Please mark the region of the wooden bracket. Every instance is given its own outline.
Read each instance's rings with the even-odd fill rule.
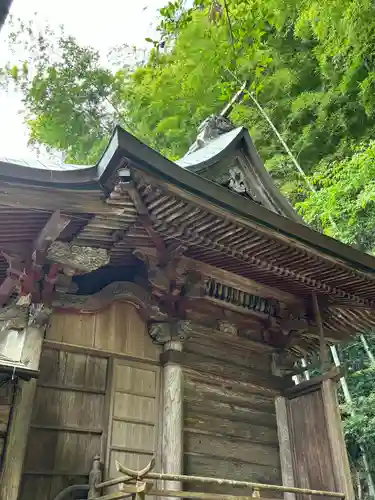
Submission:
[[[160,363],[163,367],[168,364],[170,363],[180,365],[184,364],[183,363],[183,359],[184,355],[183,352],[175,350],[169,350],[162,352],[160,355]]]
[[[314,391],[319,389],[323,381],[327,380],[331,380],[338,381],[343,375],[341,368],[333,367],[321,375],[310,379],[311,380],[305,380],[298,384],[292,387],[290,387],[284,390],[283,395],[288,398],[292,399]]]
[[[51,244],[55,241],[71,220],[68,216],[61,215],[59,211],[55,211],[51,216],[35,240],[24,260],[10,253],[2,253],[8,262],[7,277],[0,286],[0,306],[4,305],[17,286],[20,285],[22,295],[30,295],[32,302],[39,302],[43,299],[48,300],[53,290],[53,286],[51,287],[54,270],[49,271],[46,283],[42,282],[44,276],[43,267],[46,261],[47,250]],[[44,284],[47,285],[43,295]]]

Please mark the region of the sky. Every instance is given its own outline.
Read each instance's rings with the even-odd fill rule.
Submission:
[[[64,25],[65,34],[75,36],[80,44],[89,45],[100,51],[103,56],[114,46],[126,43],[139,47],[146,46],[145,37],[153,38],[158,16],[158,9],[166,4],[166,0],[107,0],[103,2],[88,0],[13,0],[11,14],[26,21],[36,18],[38,25],[48,24],[53,28]],[[37,157],[37,153],[31,149],[27,147],[28,133],[27,128],[23,122],[21,97],[14,92],[6,92],[0,88],[0,156],[17,159],[32,159]],[[11,57],[6,37],[8,29],[5,25],[0,33],[0,66],[5,64]]]

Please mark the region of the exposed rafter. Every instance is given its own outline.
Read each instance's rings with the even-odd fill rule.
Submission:
[[[35,240],[25,252],[22,259],[18,254],[14,255],[2,252],[8,263],[7,277],[0,286],[0,306],[4,305],[10,296],[18,286],[20,286],[22,295],[30,295],[33,302],[38,302],[42,300],[42,296],[46,300],[51,290],[52,276],[47,276],[46,287],[42,293],[40,286],[43,276],[43,267],[46,261],[47,251],[50,245],[55,241],[70,222],[70,218],[60,213],[60,211],[55,211],[51,216]]]

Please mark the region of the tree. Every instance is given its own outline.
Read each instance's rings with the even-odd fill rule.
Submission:
[[[25,110],[25,120],[30,130],[30,145],[42,145],[65,153],[67,162],[88,163],[96,160],[102,151],[114,126],[122,121],[121,107],[117,107],[117,91],[126,75],[126,71],[114,72],[101,66],[99,53],[91,48],[79,46],[74,38],[47,29],[47,36],[34,32],[32,26],[21,23],[11,35],[11,43],[20,38],[25,29],[29,37],[22,41],[30,55],[29,59],[17,64],[10,64],[2,71],[3,77],[15,84],[22,93]]]
[[[339,161],[327,162],[322,162],[315,171],[311,179],[317,189],[316,193],[309,193],[303,202],[298,203],[297,207],[306,221],[317,228],[346,243],[356,246],[365,251],[375,253],[375,142],[371,141],[368,145],[357,146],[351,155]],[[336,224],[332,226],[332,219]]]
[[[135,58],[133,64],[116,52],[116,65],[103,65],[96,50],[80,45],[63,33],[38,34],[30,24],[10,36],[12,44],[25,34],[31,55],[28,61],[13,61],[2,71],[3,81],[14,81],[23,94],[32,143],[64,151],[67,161],[89,163],[97,160],[114,125],[118,122],[149,145],[173,160],[184,154],[195,137],[197,125],[209,115],[218,112],[245,80],[250,82],[250,89],[286,141],[316,189],[316,193],[310,192],[267,123],[248,98],[234,107],[231,117],[234,123],[249,128],[258,150],[273,178],[310,224],[335,237],[369,252],[375,252],[374,160],[375,96],[375,8],[372,0],[228,0],[198,0],[191,9],[184,9],[182,0],[168,3],[161,11],[160,40],[149,40],[150,48],[147,62]],[[361,350],[355,342],[341,353],[350,370],[348,381],[356,410],[354,417],[346,408],[345,430],[352,461],[357,467],[358,444],[364,445],[373,465],[375,461],[375,398],[373,390],[374,367],[361,360]]]
[[[29,36],[40,50],[34,50],[34,59],[25,66],[34,70],[23,72],[24,64],[10,65],[6,73],[15,79],[23,92],[32,142],[65,151],[68,161],[88,163],[96,160],[114,124],[118,122],[148,144],[173,160],[185,153],[195,137],[197,125],[209,115],[218,112],[245,80],[250,80],[250,88],[288,144],[307,174],[325,171],[351,155],[352,148],[363,142],[368,143],[374,134],[374,105],[372,95],[372,61],[375,44],[374,8],[370,0],[272,0],[266,2],[256,0],[202,0],[186,11],[178,0],[161,9],[160,40],[150,41],[150,54],[146,63],[130,66],[117,57],[117,68],[102,66],[97,51],[80,45],[63,33],[56,37],[54,52],[50,50],[50,33],[43,37],[29,29]],[[234,108],[231,117],[235,124],[248,127],[261,156],[274,179],[293,203],[303,202],[309,191],[267,123],[250,100],[246,100]],[[299,207],[311,222],[336,236],[342,237],[311,215],[305,204]],[[345,242],[356,243],[355,235],[342,234]],[[359,226],[356,235],[364,229]]]

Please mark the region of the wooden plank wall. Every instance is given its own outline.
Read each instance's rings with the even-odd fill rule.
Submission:
[[[155,451],[158,447],[159,434],[158,429],[159,424],[158,413],[160,409],[159,400],[160,395],[159,368],[151,365],[131,364],[122,360],[116,360],[114,371],[114,382],[112,392],[112,398],[110,424],[110,434],[107,460],[109,471],[109,477],[116,477],[115,459],[134,469],[142,469],[152,458]]]
[[[0,470],[1,470],[7,431],[9,426],[12,402],[14,394],[18,387],[10,380],[8,376],[5,375],[0,378]],[[25,330],[21,331],[3,329],[5,330],[0,331],[0,354],[15,361],[20,361],[26,333]]]
[[[71,484],[86,483],[95,453],[108,458],[107,445],[111,444],[113,450],[130,436],[131,440],[136,434],[143,448],[142,438],[151,434],[147,426],[136,429],[132,423],[125,421],[121,423],[113,418],[121,417],[121,406],[117,392],[123,396],[134,392],[151,391],[147,377],[149,373],[157,379],[159,350],[151,341],[146,331],[146,326],[132,305],[125,303],[113,303],[110,307],[94,314],[82,314],[62,311],[54,313],[42,353],[41,369],[29,438],[22,485],[21,500],[49,500],[65,487]],[[147,450],[152,454],[156,449],[151,445]],[[150,421],[154,415],[143,413]],[[146,378],[137,379],[144,371]],[[128,444],[137,447],[138,442]]]
[[[184,348],[184,359],[188,368],[184,368],[184,396],[185,400],[184,445],[185,473],[194,475],[209,476],[251,481],[281,484],[281,476],[274,399],[274,390],[258,379],[271,376],[271,364],[269,355],[251,350],[246,342],[227,334],[216,332],[212,334],[195,332]],[[232,492],[227,488],[209,487],[205,485],[204,491],[224,493]],[[198,486],[193,488],[197,490],[203,488]]]
[[[0,388],[0,471],[1,469],[4,450],[5,440],[8,428],[10,416],[13,392],[16,389],[13,384],[9,384],[8,381],[4,386]],[[2,381],[0,378],[0,384]]]
[[[337,491],[335,484],[335,477],[332,460],[322,395],[322,391],[319,387],[317,390],[295,398],[288,401],[289,424],[293,446],[294,455],[295,487],[308,488],[329,491]],[[309,500],[314,498],[307,495],[299,495],[299,500]],[[323,499],[327,497],[320,497]]]

